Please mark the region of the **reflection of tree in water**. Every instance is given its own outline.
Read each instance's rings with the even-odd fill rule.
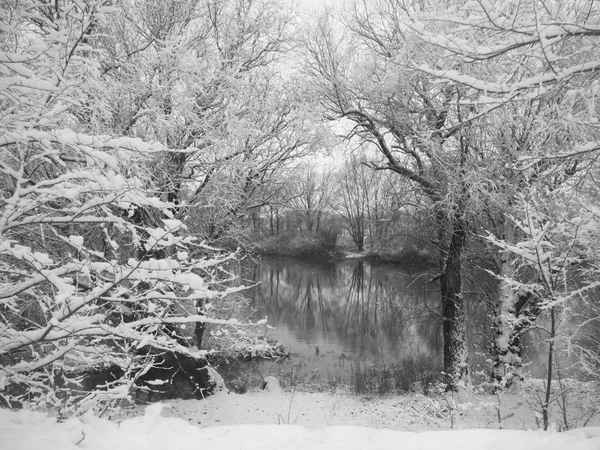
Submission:
[[[244,272],[245,276],[261,282],[260,286],[250,292],[254,300],[256,307],[260,307],[257,316],[268,315],[270,323],[286,323],[292,329],[301,331],[305,334],[320,330],[329,330],[332,312],[328,300],[328,296],[323,294],[322,283],[328,292],[332,290],[338,276],[336,266],[329,263],[308,262],[308,263],[285,259],[272,261],[263,261]],[[257,273],[251,273],[255,268],[259,268]]]
[[[269,258],[255,262],[251,261],[232,269],[241,279],[240,284],[251,285],[260,280],[260,285],[250,290],[257,319],[268,316],[269,323],[277,328],[278,336],[296,356],[289,363],[295,374],[300,364],[307,375],[316,369],[324,376],[343,376],[348,383],[352,377],[358,388],[359,381],[371,383],[366,390],[379,389],[394,378],[395,386],[408,380],[422,379],[424,373],[436,374],[440,369],[442,344],[439,296],[439,286],[397,265],[352,261],[330,262],[297,260],[292,258]],[[469,324],[471,347],[480,352],[486,352],[486,335],[490,334],[486,296],[493,295],[493,281],[473,271],[473,278],[465,282],[465,302]],[[480,359],[480,368],[485,362],[485,357],[472,353],[471,359]]]
[[[435,303],[436,293],[426,291],[422,284],[412,283],[414,279],[395,266],[376,266],[358,261],[332,263],[270,260],[260,262],[257,279],[261,280],[261,287],[255,290],[256,305],[263,304],[259,316],[268,315],[271,323],[285,323],[290,330],[294,330],[309,344],[312,337],[334,335],[341,344],[339,351],[347,351],[350,356],[373,359],[393,359],[414,353],[437,354],[439,347],[439,319]]]
[[[435,355],[440,350],[439,316],[437,312],[427,300],[421,285],[410,285],[411,278],[397,270],[389,267],[384,269],[357,264],[352,275],[341,333],[350,341],[355,352],[362,358],[372,357],[378,360],[384,359],[394,361],[399,358],[420,354]]]

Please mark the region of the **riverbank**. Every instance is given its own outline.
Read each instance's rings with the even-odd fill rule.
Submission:
[[[328,261],[359,260],[373,263],[394,264],[405,266],[412,266],[416,265],[424,267],[429,267],[434,265],[433,260],[431,255],[427,252],[414,249],[392,251],[372,250],[360,252],[341,248],[337,248],[332,251],[327,251],[321,248],[316,247],[297,249],[299,248],[286,248],[276,249],[268,248],[255,247],[245,249],[249,254],[261,257],[283,257],[296,258],[305,260]]]
[[[202,400],[173,400],[145,405],[122,406],[111,410],[100,409],[66,420],[57,419],[56,415],[30,411],[0,409],[0,432],[3,444],[12,450],[75,450],[80,449],[149,450],[209,448],[215,450],[237,448],[330,450],[335,449],[353,450],[402,448],[406,450],[428,449],[481,450],[503,449],[522,450],[597,450],[600,444],[600,417],[598,413],[598,385],[562,380],[566,403],[551,405],[549,431],[542,431],[536,390],[544,387],[542,380],[529,380],[518,390],[493,394],[464,390],[458,393],[431,393],[426,396],[419,393],[384,396],[357,396],[342,389],[325,393],[280,390],[276,379],[266,379],[266,388],[241,395],[224,391]]]
[[[309,427],[336,426],[356,426],[406,431],[418,431],[480,428],[525,430],[540,428],[538,408],[531,386],[526,386],[523,391],[507,392],[493,395],[466,391],[459,393],[439,393],[426,396],[416,393],[380,397],[354,395],[342,390],[320,393],[285,391],[277,389],[253,391],[242,395],[233,393],[219,393],[204,400],[174,400],[167,402],[169,406],[163,410],[162,416],[180,418],[197,427],[206,427],[247,424],[285,424]],[[600,419],[592,396],[583,395],[570,398],[569,408],[565,417],[558,406],[552,410],[552,422],[557,430],[565,430],[564,417],[568,418],[568,428],[600,426]],[[111,417],[116,422],[144,414],[145,406],[132,406],[123,408]]]
[[[263,237],[255,236],[253,241],[242,246],[245,251],[251,254],[262,256],[281,257],[291,257],[312,260],[333,260],[358,259],[373,262],[391,263],[403,265],[417,264],[422,265],[430,265],[435,263],[435,258],[432,252],[420,247],[413,242],[408,242],[404,239],[395,238],[391,237],[372,245],[367,250],[359,251],[350,243],[332,240],[320,234],[306,232],[302,234],[286,233],[275,236]]]

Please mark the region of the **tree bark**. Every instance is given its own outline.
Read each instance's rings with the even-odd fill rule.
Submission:
[[[492,381],[496,382],[500,388],[509,387],[522,379],[521,369],[522,365],[522,345],[521,338],[534,323],[541,311],[531,292],[519,292],[505,280],[513,280],[517,279],[515,272],[511,264],[511,258],[508,252],[501,252],[498,261],[498,274],[500,279],[498,296],[494,311],[493,325],[495,334],[492,349],[493,360],[492,375]],[[512,244],[516,241],[514,234],[515,230],[507,221],[503,219],[501,237],[506,242]]]
[[[206,327],[204,322],[196,322],[195,327],[194,333],[195,335],[197,348],[200,349],[202,348],[203,338]],[[196,309],[198,315],[205,316],[206,312],[206,299],[200,299],[196,301]]]
[[[463,304],[461,272],[462,258],[466,233],[466,225],[461,217],[455,217],[452,235],[440,279],[443,327],[444,351],[444,370],[446,378],[447,390],[457,390],[458,385],[470,383],[470,372],[468,362],[468,350],[466,336],[466,324]]]
[[[514,290],[504,279],[512,278],[513,272],[508,255],[501,255],[500,275],[502,278],[500,282],[497,304],[495,310],[494,324],[495,332],[492,353],[494,357],[492,372],[492,379],[502,387],[508,387],[520,378],[521,356],[520,336],[516,333],[515,324],[517,320],[517,305],[519,301],[519,296]]]

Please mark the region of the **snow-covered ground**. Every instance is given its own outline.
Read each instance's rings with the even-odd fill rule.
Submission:
[[[600,446],[600,428],[582,428],[563,433],[535,431],[478,429],[470,430],[413,432],[353,426],[309,427],[294,425],[261,425],[253,424],[198,428],[179,418],[161,416],[162,404],[155,404],[147,407],[145,415],[125,420],[119,423],[96,417],[90,414],[61,423],[40,413],[25,411],[14,412],[5,410],[0,410],[0,447],[7,450],[35,449],[52,450],[90,449],[107,450],[209,449],[214,450],[247,449],[342,449],[346,450],[363,449],[442,449],[481,450],[486,449],[563,450],[598,450]]]
[[[126,450],[185,449],[385,449],[489,449],[600,450],[600,422],[587,421],[590,426],[563,432],[537,430],[536,417],[530,405],[520,395],[507,395],[495,401],[470,395],[451,397],[440,396],[429,398],[416,394],[381,398],[356,396],[340,393],[297,393],[275,391],[263,391],[242,395],[222,393],[204,400],[178,400],[141,407],[124,408],[108,420],[89,414],[60,423],[42,413],[0,410],[0,450],[41,449],[45,450],[94,449]]]

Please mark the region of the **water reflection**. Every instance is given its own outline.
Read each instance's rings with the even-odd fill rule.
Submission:
[[[272,328],[267,335],[283,342],[292,354],[291,360],[269,367],[270,372],[286,370],[307,375],[317,373],[323,378],[349,383],[357,376],[357,372],[363,373],[373,366],[397,371],[398,366],[414,366],[414,361],[420,361],[421,366],[441,370],[443,344],[440,331],[439,294],[437,285],[425,283],[423,278],[417,278],[405,268],[392,265],[376,265],[361,261],[321,262],[277,258],[244,262],[238,269],[243,280],[261,283],[250,292],[257,318],[267,317]]]

